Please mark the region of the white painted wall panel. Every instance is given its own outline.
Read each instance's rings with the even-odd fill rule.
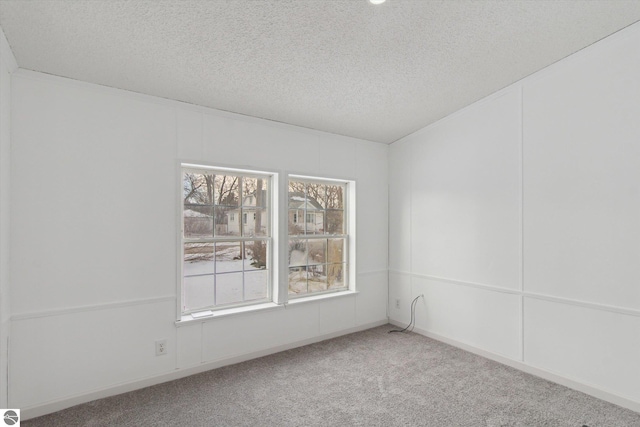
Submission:
[[[525,321],[525,361],[529,364],[636,401],[640,401],[640,363],[640,317],[530,298],[526,298],[524,307]]]
[[[520,289],[520,132],[519,117],[520,95],[518,89],[512,89],[462,112],[425,130],[412,146],[411,181],[411,256],[413,273],[423,274],[514,289]]]
[[[637,31],[601,43],[584,53],[544,72],[524,84],[524,177],[525,287],[527,291],[573,299],[640,309],[640,303],[640,244],[640,105],[640,38]]]
[[[178,369],[196,366],[202,363],[202,337],[203,323],[195,323],[193,324],[179,327],[176,331],[177,339],[177,367]]]
[[[203,112],[195,109],[179,108],[175,108],[176,124],[176,134],[177,158],[182,160],[197,159],[203,158],[203,138],[204,116]]]
[[[355,177],[356,173],[356,165],[357,153],[356,155],[357,142],[346,138],[342,141],[336,140],[333,141],[329,140],[318,145],[318,166],[320,171],[328,177],[344,178],[349,179]],[[314,154],[309,153],[304,156],[305,158]],[[377,145],[366,143],[365,144],[375,147]],[[364,155],[365,158],[371,157]]]
[[[416,302],[416,327],[420,328],[465,344],[516,360],[520,359],[521,348],[520,343],[520,295],[483,289],[417,277],[413,277],[413,297],[424,293],[424,298]]]
[[[413,298],[414,298],[412,288],[412,277],[410,273],[401,273],[390,271],[389,274],[389,301],[388,310],[390,319],[407,325],[410,321],[411,317],[410,305]],[[400,303],[399,307],[396,307],[396,300],[399,299]]]
[[[357,267],[359,272],[370,272],[386,270],[388,261],[388,163],[388,146],[380,144],[372,144],[361,142],[356,145],[357,159],[355,163],[357,202],[357,221],[356,225],[357,247]]]
[[[289,306],[285,309],[280,309],[257,313],[252,313],[218,319],[203,324],[203,362],[217,361],[292,343],[310,338],[317,335],[319,322],[317,304],[312,303]]]
[[[334,298],[326,301],[318,305],[319,333],[324,335],[348,328],[353,328],[356,324],[355,310],[356,300],[356,295],[352,295],[347,297]]]
[[[358,275],[358,293],[356,296],[356,326],[366,325],[385,320],[387,319],[387,310],[388,290],[387,286],[388,278],[388,271],[383,271],[379,272],[367,273]]]
[[[10,301],[10,240],[11,228],[10,209],[11,189],[10,180],[11,158],[11,125],[10,121],[11,115],[11,74],[17,67],[13,54],[1,28],[0,31],[0,407],[8,407],[7,387],[5,386],[8,382],[8,345],[10,325],[11,306]]]
[[[172,111],[168,107],[136,101],[100,92],[23,78],[14,78],[13,126],[12,179],[12,227],[16,237],[12,242],[12,305],[14,314],[175,294],[176,262],[175,233],[175,130]]]
[[[295,173],[303,173],[316,175],[320,172],[319,143],[323,139],[316,133],[284,129],[275,124],[261,124],[245,119],[236,119],[222,115],[209,113],[204,113],[203,120],[203,157],[199,160],[212,164],[224,164],[229,166],[263,168],[273,170],[284,170]]]
[[[410,251],[412,238],[411,231],[411,143],[401,142],[391,145],[389,152],[389,268],[393,270],[407,272],[411,271],[411,255]]]
[[[10,407],[22,408],[101,389],[109,385],[124,383],[171,371],[176,365],[176,332],[172,317],[174,301],[163,302],[93,311],[85,311],[16,321],[12,322],[12,342],[10,384]],[[165,356],[155,356],[155,340],[167,338],[168,352]]]

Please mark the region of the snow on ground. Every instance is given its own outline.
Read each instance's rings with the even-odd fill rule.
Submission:
[[[241,242],[225,242],[215,244],[215,260],[214,258],[214,243],[188,244],[185,248],[185,260],[183,265],[184,283],[184,300],[186,307],[190,310],[217,305],[230,304],[267,298],[268,294],[268,271],[252,266],[251,250],[246,251],[248,258],[241,260]]]
[[[183,266],[184,280],[184,298],[187,309],[192,310],[217,305],[232,304],[247,301],[265,299],[268,295],[268,271],[254,267],[250,258],[244,260],[240,259],[241,251],[240,242],[231,242],[216,244],[215,261],[213,244],[200,244],[187,247]],[[293,267],[289,269],[289,294],[294,295],[344,288],[344,270],[341,264],[332,264],[306,267]],[[291,264],[307,264],[307,252],[292,250],[290,258]]]

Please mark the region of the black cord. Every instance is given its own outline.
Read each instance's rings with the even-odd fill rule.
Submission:
[[[403,329],[401,330],[397,329],[391,330],[387,333],[393,333],[395,332],[402,333],[406,331],[410,328],[412,328],[407,332],[412,332],[415,326],[415,306],[419,298],[423,297],[423,295],[419,295],[412,301],[411,306],[411,319],[409,325]]]

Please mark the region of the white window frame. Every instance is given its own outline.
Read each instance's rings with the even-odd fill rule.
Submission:
[[[290,304],[297,304],[350,295],[357,293],[356,284],[357,271],[356,260],[356,181],[351,179],[311,176],[279,171],[220,165],[207,164],[200,162],[187,162],[178,160],[177,165],[177,215],[178,229],[176,245],[178,249],[177,290],[176,306],[177,310],[176,326],[184,326],[193,321],[207,321],[220,317],[283,308]],[[269,300],[262,303],[257,302],[235,306],[227,306],[186,314],[182,312],[183,295],[182,290],[184,252],[183,233],[183,168],[191,168],[251,176],[260,175],[270,177],[268,225],[271,231],[270,255],[268,259],[269,279]],[[345,232],[348,236],[345,259],[347,266],[345,276],[348,287],[335,291],[308,294],[295,297],[289,297],[288,234],[288,179],[320,181],[328,183],[346,184],[344,205],[345,215]],[[243,222],[238,214],[238,223]]]

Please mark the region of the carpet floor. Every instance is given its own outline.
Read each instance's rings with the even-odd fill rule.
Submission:
[[[386,325],[146,388],[80,405],[55,413],[23,422],[24,426],[307,426],[443,426],[470,427],[486,426],[621,427],[640,426],[640,414],[606,402],[417,334],[388,334],[392,326]]]

